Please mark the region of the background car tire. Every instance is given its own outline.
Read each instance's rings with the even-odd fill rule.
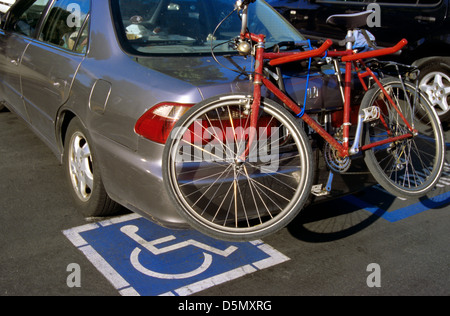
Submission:
[[[441,121],[446,122],[450,120],[450,69],[444,67],[439,63],[432,63],[420,68],[419,85],[420,89],[428,96],[431,104],[435,109]]]
[[[74,118],[70,123],[68,127],[65,139],[64,154],[64,168],[69,187],[72,195],[78,208],[84,216],[88,217],[105,216],[111,215],[115,213],[120,209],[120,205],[110,199],[105,190],[100,173],[98,162],[92,148],[92,143],[88,134],[78,118]]]

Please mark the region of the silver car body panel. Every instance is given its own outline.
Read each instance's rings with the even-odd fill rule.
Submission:
[[[247,78],[217,64],[211,56],[198,55],[197,57],[163,56],[145,57],[128,55],[121,47],[115,31],[109,0],[96,0],[91,2],[89,46],[85,55],[72,52],[43,43],[38,40],[0,30],[0,101],[6,101],[8,107],[21,116],[48,145],[62,162],[65,129],[69,119],[75,116],[79,118],[86,128],[92,141],[91,148],[100,163],[102,179],[107,193],[112,199],[138,213],[163,225],[173,227],[186,227],[185,223],[175,210],[164,189],[161,168],[163,145],[147,140],[135,133],[134,128],[138,118],[152,107],[162,102],[173,102],[195,104],[208,97],[229,92],[251,92],[251,85]],[[335,78],[312,74],[309,88],[318,90],[308,97],[307,109],[311,111],[323,109],[326,99],[336,101],[336,107],[341,105]],[[293,98],[302,103],[305,92],[305,76],[295,76],[286,79],[286,88]],[[219,59],[224,65],[231,66],[236,63],[251,70],[251,60],[239,56],[223,57]]]

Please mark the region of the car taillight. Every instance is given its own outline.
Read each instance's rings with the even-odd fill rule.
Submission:
[[[166,103],[162,103],[155,106],[142,115],[138,120],[135,126],[135,132],[140,135],[150,140],[163,144],[165,143],[169,135],[179,118],[191,108],[194,105],[192,104]]]

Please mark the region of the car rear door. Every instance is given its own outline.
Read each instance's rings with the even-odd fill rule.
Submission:
[[[48,13],[36,39],[32,40],[24,52],[20,68],[23,97],[31,119],[31,123],[41,135],[51,144],[56,144],[55,133],[55,121],[58,110],[68,99],[72,83],[80,65],[86,53],[82,47],[86,47],[82,42],[86,40],[83,35],[83,31],[87,30],[90,4],[90,0],[59,0],[54,2]]]
[[[435,31],[440,28],[447,14],[446,1],[440,0],[382,0],[376,2],[380,5],[381,21],[380,26],[369,30],[376,35],[378,44],[382,46],[390,46],[396,43],[406,37],[411,46],[418,46],[423,39],[433,37]]]
[[[0,84],[2,85],[3,97],[16,113],[21,116],[24,120],[29,121],[29,118],[26,107],[23,101],[20,77],[20,66],[23,60],[23,53],[34,37],[36,29],[49,1],[50,0],[37,0],[33,2],[27,1],[22,1],[9,12],[8,17],[4,26],[4,30],[0,30]]]

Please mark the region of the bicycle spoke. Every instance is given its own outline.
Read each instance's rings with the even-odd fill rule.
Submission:
[[[387,79],[386,90],[395,104],[396,110],[385,99],[383,94],[371,90],[364,98],[362,108],[374,104],[380,107],[383,119],[371,123],[366,138],[371,142],[384,140],[388,138],[411,134],[407,125],[403,120],[402,116],[407,120],[409,125],[416,129],[411,138],[400,140],[376,147],[366,152],[365,159],[367,165],[378,182],[388,191],[395,195],[406,197],[423,195],[433,188],[442,170],[443,164],[443,138],[438,119],[423,96],[418,92],[416,100],[413,96],[416,92],[414,86],[407,82],[402,83],[395,79]],[[413,99],[416,103],[412,104]]]

